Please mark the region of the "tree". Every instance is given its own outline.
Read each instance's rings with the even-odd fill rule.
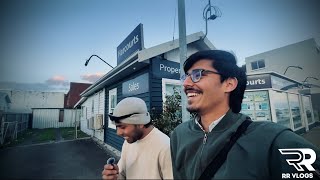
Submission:
[[[162,112],[158,112],[153,109],[151,111],[151,116],[154,126],[158,128],[161,131],[166,134],[170,137],[171,132],[173,131],[175,127],[179,125],[182,121],[181,99],[179,92],[174,89],[174,91],[173,95],[166,95],[166,100],[163,104],[163,110]]]

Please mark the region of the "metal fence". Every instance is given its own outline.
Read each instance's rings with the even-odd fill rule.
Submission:
[[[16,139],[18,135],[18,133],[20,133],[28,129],[28,125],[31,114],[11,113],[1,113],[0,116],[0,143],[1,145],[5,142],[7,141]]]
[[[41,108],[43,109],[37,108],[39,109],[33,109],[32,128],[42,129],[49,128],[71,127],[75,127],[75,122],[78,122],[78,127],[79,125],[80,114],[81,110],[77,109],[52,109],[54,108],[49,109]]]

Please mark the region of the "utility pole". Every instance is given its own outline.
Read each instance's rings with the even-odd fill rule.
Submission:
[[[184,74],[183,67],[183,65],[187,57],[187,53],[186,34],[186,28],[185,9],[185,0],[178,0],[178,13],[179,33],[179,42],[180,62],[180,77]],[[185,94],[183,91],[183,87],[182,89],[181,95],[182,115],[182,122],[184,122],[190,119],[190,115],[188,111],[186,110],[187,104],[187,99]]]

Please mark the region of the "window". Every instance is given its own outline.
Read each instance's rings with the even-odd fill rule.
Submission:
[[[300,128],[302,128],[302,117],[300,112],[301,110],[300,108],[299,95],[295,94],[288,94],[289,103],[290,111],[293,122],[293,126],[294,130],[296,130]]]
[[[65,110],[61,109],[59,111],[59,122],[63,122],[64,118],[64,111]]]
[[[251,66],[252,70],[260,69],[265,68],[265,61],[263,60],[259,60],[257,61],[251,62]]]
[[[244,94],[243,103],[242,101],[241,108],[241,113],[248,115],[254,121],[271,121],[270,107],[269,102],[269,95],[268,91],[246,91]]]
[[[91,111],[93,117],[94,111],[94,100],[93,98],[92,102]]]
[[[290,113],[290,109],[287,94],[286,92],[271,91],[270,98],[271,96],[273,100],[271,101],[273,105],[275,112],[276,117],[275,118],[276,122],[279,124],[287,127],[289,128],[293,127],[291,126]]]
[[[115,107],[117,103],[117,89],[115,88],[109,91],[109,100],[108,113],[113,113]],[[113,122],[109,119],[108,120],[108,127],[115,129],[116,129],[115,125],[111,123]]]
[[[302,96],[302,98],[304,109],[305,115],[307,119],[308,125],[312,124],[314,122],[312,114],[312,108],[311,101],[309,96]]]
[[[83,106],[81,106],[81,117],[84,117],[84,115],[85,111],[84,113],[85,107]]]
[[[177,91],[181,96],[181,82],[179,80],[167,79],[163,78],[162,81],[162,94],[163,102],[167,101],[166,100],[166,95],[170,95],[169,96],[174,94],[174,91]]]

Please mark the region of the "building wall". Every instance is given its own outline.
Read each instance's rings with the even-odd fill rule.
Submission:
[[[10,103],[8,103],[5,96],[1,96],[3,97],[0,97],[0,111],[5,112],[9,111],[10,109]]]
[[[0,90],[3,92],[7,93],[11,101],[11,103],[10,112],[21,113],[32,113],[32,108],[63,108],[64,106],[64,93],[60,92],[47,92],[29,91],[25,91],[5,90]]]
[[[180,63],[180,53],[179,49],[175,49],[170,51],[164,54],[164,58],[172,61]],[[187,47],[187,57],[188,57],[193,54],[197,52],[198,51],[200,50],[198,49],[194,46],[189,44]]]
[[[73,108],[73,107],[80,99],[80,94],[92,84],[80,83],[71,82],[70,85],[70,89],[67,95],[66,94],[65,103],[65,108]]]
[[[249,57],[245,58],[247,75],[248,74],[256,72],[261,72],[274,71],[283,74],[288,66],[299,66],[303,68],[302,70],[295,68],[289,68],[286,73],[286,76],[301,82],[305,80],[305,78],[309,76],[314,77],[320,79],[320,71],[318,70],[320,66],[320,53],[317,49],[317,45],[314,39],[309,39],[304,41],[279,48],[266,52]],[[265,68],[256,70],[252,70],[251,66],[251,62],[255,61],[265,59]],[[320,81],[317,81],[312,79],[308,79],[309,83],[320,85]]]
[[[88,126],[88,120],[93,117],[95,119],[97,114],[102,114],[103,118],[104,119],[105,119],[104,108],[105,108],[104,104],[105,100],[105,90],[103,89],[101,90],[93,95],[93,96],[88,97],[88,98],[82,105],[80,121],[80,125],[81,131],[85,132],[87,134],[95,137],[102,141],[104,140],[104,129],[95,130],[93,129],[89,129]]]
[[[33,114],[32,128],[44,129],[45,128],[51,128],[70,127],[75,127],[75,124],[74,124],[77,119],[78,115],[80,112],[79,110],[69,109],[33,109],[33,111],[32,116]],[[59,123],[59,115],[60,111],[63,111],[63,121]]]

